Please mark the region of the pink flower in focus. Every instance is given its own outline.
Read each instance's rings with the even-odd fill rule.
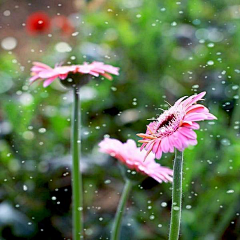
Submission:
[[[164,181],[165,182],[172,182],[173,171],[167,167],[163,167],[159,164],[155,162],[154,158],[154,154],[150,154],[148,159],[145,161],[143,161],[146,153],[137,148],[135,141],[130,139],[125,143],[123,143],[118,140],[109,138],[105,138],[104,140],[99,143],[100,151],[108,154],[117,159],[122,163],[128,167],[128,168],[149,176],[153,178],[160,183]]]
[[[103,76],[110,80],[112,80],[112,76],[109,74],[118,75],[119,75],[119,68],[111,66],[112,65],[107,65],[101,62],[93,62],[90,64],[86,63],[86,62],[82,65],[60,66],[56,65],[54,69],[45,64],[39,62],[35,62],[34,61],[32,69],[31,67],[32,77],[30,78],[30,82],[32,83],[38,80],[40,80],[44,81],[43,86],[46,87],[52,83],[56,78],[60,78],[62,80],[66,79],[68,75],[68,74],[73,73],[71,74],[91,75],[95,77]]]
[[[202,97],[207,93],[202,91],[202,93],[188,97],[183,97],[178,100],[175,104],[159,116],[156,120],[152,122],[147,126],[147,130],[145,134],[136,134],[144,139],[139,141],[139,142],[143,143],[141,149],[145,148],[147,152],[145,159],[151,151],[155,154],[157,159],[160,159],[163,151],[165,153],[170,152],[174,152],[174,148],[179,149],[177,150],[182,151],[190,145],[197,145],[197,134],[193,131],[201,128],[197,122],[198,121],[218,119],[213,115],[211,114],[207,108],[200,104],[196,104],[197,101],[202,100]]]

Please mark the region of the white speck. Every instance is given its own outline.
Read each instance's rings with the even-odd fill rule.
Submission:
[[[228,194],[233,193],[234,193],[234,190],[228,190],[227,193],[230,193]]]
[[[79,32],[76,32],[72,33],[72,36],[76,36],[80,33]]]
[[[154,220],[155,218],[154,214],[153,216],[152,214],[150,217],[150,220]]]
[[[61,53],[67,52],[71,52],[72,50],[71,46],[67,43],[65,42],[61,42],[57,43],[55,47],[56,51],[60,52]]]
[[[9,10],[5,10],[3,13],[4,16],[10,16],[11,14],[11,12]]]
[[[162,207],[166,207],[167,205],[167,203],[166,202],[162,202],[161,205]]]
[[[17,45],[17,40],[13,37],[8,37],[4,38],[1,42],[1,47],[5,50],[13,50]]]
[[[46,129],[45,128],[41,128],[37,131],[39,131],[39,133],[45,133],[46,131]]]
[[[25,185],[23,185],[23,190],[26,191],[28,190],[28,187]]]
[[[209,43],[207,46],[211,48],[214,47],[214,43]]]
[[[24,139],[31,140],[34,138],[34,133],[30,131],[25,131],[25,133],[24,131],[22,135]]]
[[[210,60],[207,62],[207,65],[211,66],[209,65],[214,65],[214,61]]]
[[[110,184],[111,182],[111,180],[105,180],[104,184],[105,183],[106,184]]]
[[[19,97],[19,101],[22,105],[27,106],[31,105],[34,100],[33,96],[29,93],[24,93]]]
[[[199,85],[194,85],[191,87],[195,89],[199,88]]]

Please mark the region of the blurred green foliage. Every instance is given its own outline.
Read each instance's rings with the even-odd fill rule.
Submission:
[[[52,66],[57,62],[74,63],[97,60],[120,67],[120,75],[111,82],[105,79],[96,79],[81,89],[82,127],[82,146],[85,199],[85,227],[86,239],[107,239],[114,214],[123,185],[122,177],[115,161],[99,154],[97,144],[107,134],[122,141],[132,138],[138,140],[136,133],[145,131],[148,118],[161,114],[161,108],[168,109],[167,100],[171,105],[179,97],[202,91],[207,91],[205,103],[213,114],[218,117],[218,121],[201,123],[201,128],[198,132],[198,145],[187,149],[184,154],[184,191],[181,239],[236,239],[240,237],[239,219],[240,207],[239,202],[240,190],[239,179],[240,162],[239,117],[240,9],[240,5],[233,1],[204,1],[200,0],[180,2],[136,0],[132,1],[116,0],[106,2],[90,1],[88,9],[84,13],[80,12],[74,20],[79,23],[77,33],[68,39],[59,39],[41,35],[44,46],[43,54],[29,53],[22,61],[19,53],[3,51],[0,55],[0,94],[0,156],[1,162],[0,213],[4,212],[3,203],[8,203],[12,212],[10,215],[23,222],[26,228],[23,234],[13,220],[0,219],[0,227],[2,239],[62,239],[71,237],[71,173],[70,144],[71,92],[65,91],[57,81],[46,89],[37,83],[30,86],[27,81],[30,73],[31,60],[44,62]],[[123,228],[122,240],[133,239],[146,240],[167,239],[170,216],[171,192],[171,184],[157,184],[153,179],[146,179],[139,186],[135,186],[130,197]],[[64,40],[73,48],[70,53],[56,51],[56,43]],[[172,167],[173,154],[165,154],[159,163]],[[31,44],[37,48],[38,39],[32,38]],[[4,84],[7,78],[8,84]]]

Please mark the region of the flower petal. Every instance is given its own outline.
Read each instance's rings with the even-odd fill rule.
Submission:
[[[170,146],[169,147],[169,142],[167,137],[166,137],[162,139],[161,144],[162,151],[165,153],[169,152]]]
[[[208,118],[207,117],[205,114],[201,113],[192,113],[188,114],[185,116],[184,121],[202,121]]]
[[[184,101],[183,100],[183,105],[186,106],[192,105],[193,104],[202,99],[203,96],[205,96],[206,92],[202,92],[198,94],[190,97]]]
[[[192,130],[188,128],[182,127],[178,129],[178,131],[185,136],[190,139],[196,139],[197,137],[196,133]]]
[[[211,113],[207,113],[206,116],[207,116],[207,120],[216,120],[218,118],[216,117],[212,114]]]
[[[208,113],[209,111],[207,108],[200,104],[195,104],[191,106],[186,109],[187,114],[194,113],[194,112],[197,113]]]
[[[56,75],[55,77],[50,78],[44,81],[43,86],[43,87],[47,87],[48,86],[56,79]]]

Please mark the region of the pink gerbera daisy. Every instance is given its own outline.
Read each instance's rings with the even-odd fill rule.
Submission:
[[[105,138],[104,140],[99,143],[100,151],[106,153],[119,160],[122,164],[126,165],[130,169],[139,172],[144,175],[147,175],[153,178],[160,183],[164,181],[165,182],[172,182],[173,171],[167,167],[163,167],[159,164],[155,162],[154,158],[154,154],[149,154],[149,158],[144,162],[145,151],[140,152],[140,148],[137,148],[135,141],[130,139],[125,143],[123,143],[118,140],[109,138]]]
[[[160,159],[163,151],[165,153],[170,152],[174,152],[174,148],[179,149],[177,150],[182,151],[190,145],[197,145],[197,134],[193,131],[201,128],[197,122],[198,121],[218,119],[213,115],[211,114],[207,108],[200,104],[196,104],[197,101],[202,100],[202,97],[207,93],[202,91],[202,93],[188,97],[183,97],[178,100],[174,105],[167,110],[162,113],[156,120],[152,122],[147,126],[147,130],[145,134],[136,134],[144,139],[138,142],[143,143],[141,149],[145,148],[147,152],[145,159],[151,151],[155,154],[157,159]]]
[[[32,78],[31,76],[30,81],[32,83],[38,80],[40,80],[44,81],[43,86],[46,87],[51,84],[54,80],[58,78],[62,80],[64,80],[69,76],[73,77],[73,75],[81,74],[80,75],[80,76],[85,75],[92,76],[96,77],[103,76],[110,80],[112,80],[112,76],[109,74],[118,75],[119,75],[119,68],[111,66],[112,65],[107,65],[101,62],[92,62],[91,64],[84,62],[84,64],[82,65],[59,66],[57,65],[53,68],[52,68],[45,64],[39,62],[35,62],[34,61],[32,69],[31,67],[32,74]]]

